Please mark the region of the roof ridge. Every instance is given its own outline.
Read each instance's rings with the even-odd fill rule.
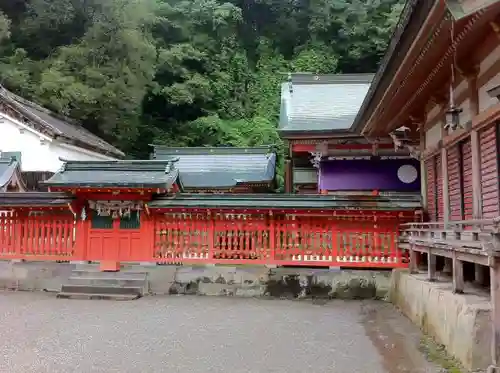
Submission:
[[[222,154],[226,155],[231,154],[267,154],[276,152],[276,144],[251,147],[180,147],[172,147],[156,144],[150,144],[153,148],[153,153],[155,154],[159,153],[163,155],[167,154],[178,155],[208,155],[210,154],[215,155]]]
[[[24,115],[33,117],[32,119],[42,123],[52,131],[56,135],[69,136],[65,132],[43,118],[35,112],[33,110],[37,111],[72,128],[76,132],[90,137],[97,143],[101,150],[106,150],[103,148],[111,148],[113,152],[123,156],[124,154],[118,149],[86,128],[78,121],[66,116],[53,111],[33,101],[28,100],[10,91],[0,84],[0,95],[9,102],[17,107],[17,109],[25,111]],[[79,140],[93,147],[96,146],[91,144],[87,141],[81,139]]]

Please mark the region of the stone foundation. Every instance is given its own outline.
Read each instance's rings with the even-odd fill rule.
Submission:
[[[470,371],[486,370],[491,363],[490,345],[491,341],[491,335],[490,306],[487,294],[483,294],[473,289],[466,289],[466,294],[454,294],[450,282],[430,282],[426,280],[426,275],[411,275],[405,271],[394,270],[392,278],[389,298],[408,317],[426,333],[445,346],[448,352],[463,364],[464,368]]]
[[[124,271],[146,272],[148,276],[150,293],[154,295],[180,294],[195,295],[290,298],[343,299],[382,299],[388,294],[391,271],[374,271],[295,268],[268,268],[264,266],[161,266],[127,265]],[[0,261],[0,288],[14,290],[59,292],[75,267],[96,269],[96,266],[65,263],[39,262],[14,262]]]

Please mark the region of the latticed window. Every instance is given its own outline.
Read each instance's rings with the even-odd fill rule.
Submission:
[[[102,216],[97,214],[97,212],[93,212],[92,214],[91,223],[91,228],[94,229],[112,229],[113,227],[113,221],[111,216]]]
[[[120,229],[139,229],[140,227],[140,212],[136,210],[132,211],[131,211],[130,215],[120,217]]]

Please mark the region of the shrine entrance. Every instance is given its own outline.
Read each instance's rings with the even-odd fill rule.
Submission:
[[[132,262],[141,260],[141,254],[144,255],[142,244],[144,240],[145,227],[141,220],[143,217],[141,204],[134,203],[127,207],[113,208],[103,208],[101,203],[94,203],[90,202],[89,216],[90,224],[88,224],[87,249],[88,260],[101,262],[101,266],[108,270],[117,270],[120,262]]]

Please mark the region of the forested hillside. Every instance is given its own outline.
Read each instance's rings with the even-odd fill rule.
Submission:
[[[79,120],[86,127],[134,157],[146,157],[149,151],[148,144],[158,142],[179,146],[203,146],[208,145],[249,146],[279,142],[276,130],[279,105],[279,83],[285,79],[288,72],[346,73],[375,72],[402,9],[402,0],[25,0],[0,0],[0,83],[7,88],[63,114]]]

